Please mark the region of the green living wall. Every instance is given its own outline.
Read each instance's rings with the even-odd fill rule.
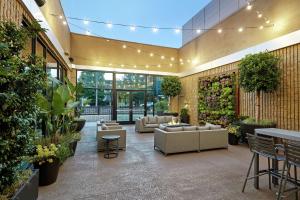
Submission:
[[[199,119],[199,123],[203,124],[207,122],[215,124],[219,124],[225,127],[234,120],[235,116],[235,73],[231,73],[233,74],[217,76],[211,78],[199,79],[198,107]]]

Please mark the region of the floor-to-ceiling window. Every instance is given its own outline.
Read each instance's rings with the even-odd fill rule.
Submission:
[[[77,83],[81,83],[84,88],[83,93],[78,97],[80,100],[82,106],[84,106],[82,115],[99,115],[104,120],[111,120],[112,112],[112,97],[113,77],[113,73],[102,72],[98,71],[77,71]]]
[[[78,70],[77,73],[77,83],[83,84],[84,90],[83,94],[79,97],[81,104],[85,106],[82,114],[85,115],[91,116],[91,119],[98,120],[107,120],[114,119],[120,122],[128,123],[132,123],[138,118],[147,115],[152,115],[159,114],[169,109],[163,105],[168,106],[167,98],[164,97],[161,91],[161,87],[162,76],[128,73],[104,72],[100,71]]]

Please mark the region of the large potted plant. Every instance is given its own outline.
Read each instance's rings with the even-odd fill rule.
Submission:
[[[166,76],[168,77],[164,77],[161,84],[162,93],[169,98],[168,106],[170,107],[171,97],[175,97],[179,95],[182,89],[182,86],[179,78],[178,77],[170,76]],[[178,113],[177,114],[178,116]]]
[[[231,125],[231,124],[227,127],[228,133],[228,143],[231,145],[238,145],[238,143],[240,136],[240,126],[236,125]]]
[[[1,22],[0,27],[0,86],[1,90],[0,95],[0,169],[0,195],[1,199],[18,199],[22,200],[33,199],[37,199],[38,193],[38,185],[35,179],[39,172],[33,171],[27,167],[23,168],[24,158],[29,155],[33,146],[32,142],[34,133],[36,128],[36,123],[37,115],[40,111],[37,105],[37,94],[45,88],[47,77],[43,69],[43,63],[32,56],[27,57],[21,53],[25,48],[26,42],[37,35],[39,31],[43,31],[37,23],[33,22],[28,28],[20,27],[13,23],[9,22]],[[24,174],[25,171],[30,172]]]
[[[51,144],[47,146],[37,145],[36,148],[36,152],[33,158],[34,167],[39,170],[39,184],[40,186],[44,186],[49,185],[55,182],[57,178],[60,165],[60,161],[58,157],[57,158],[58,149],[56,145],[52,143],[53,144]]]
[[[157,114],[157,115],[161,116],[164,115],[165,112],[168,111],[168,102],[165,100],[161,100],[159,101],[154,104],[155,110]]]
[[[181,109],[180,114],[180,119],[182,123],[187,123],[188,125],[190,121],[190,117],[188,113],[188,108],[185,107]]]
[[[260,53],[247,55],[245,58],[243,58],[239,64],[240,78],[239,77],[240,86],[247,92],[255,92],[256,96],[255,105],[255,120],[250,123],[242,123],[241,128],[242,134],[245,134],[245,130],[247,130],[247,133],[254,133],[255,128],[269,127],[273,127],[277,126],[274,123],[265,125],[264,123],[260,123],[261,119],[260,108],[261,92],[267,92],[269,93],[275,91],[279,85],[280,81],[280,70],[277,65],[279,61],[279,58],[272,54],[268,52],[262,52]]]

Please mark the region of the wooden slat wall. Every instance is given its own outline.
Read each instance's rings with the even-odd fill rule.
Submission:
[[[300,130],[300,68],[299,70],[300,62],[300,44],[299,44],[274,51],[273,53],[281,58],[279,65],[282,73],[281,78],[280,85],[276,92],[262,94],[261,103],[261,110],[262,118],[272,120],[276,122],[279,128],[294,130]],[[198,79],[202,77],[219,75],[228,71],[237,71],[237,63],[233,63],[186,77],[182,77],[183,90],[181,95],[179,98],[179,110],[186,103],[190,104],[191,123],[197,124],[198,119],[198,99],[197,95],[198,91]],[[244,91],[240,90],[238,98],[239,100],[239,107],[240,115],[250,116],[255,117],[255,93],[245,93]]]
[[[21,4],[18,0],[0,0],[0,21],[12,21],[18,24],[21,24],[23,17],[24,14],[26,16],[25,10],[23,8]]]

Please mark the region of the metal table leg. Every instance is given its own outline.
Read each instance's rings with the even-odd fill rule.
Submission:
[[[275,171],[273,172],[278,172],[278,161],[274,159],[272,161],[272,169]],[[274,185],[278,185],[278,178],[274,176],[272,178],[272,182]]]
[[[254,180],[254,187],[257,189],[259,189],[259,176],[258,178],[259,170],[259,155],[257,154],[255,154],[254,165],[254,177],[255,175]]]

